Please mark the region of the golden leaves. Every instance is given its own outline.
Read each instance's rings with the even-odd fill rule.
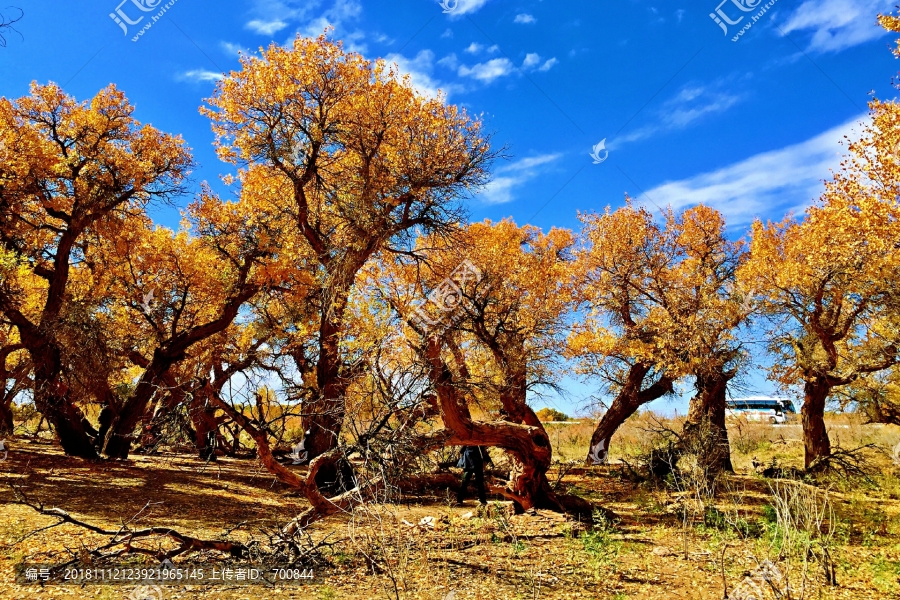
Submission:
[[[418,96],[408,81],[382,62],[371,62],[322,36],[316,39],[297,37],[291,49],[272,44],[260,58],[244,57],[241,70],[222,80],[202,111],[212,119],[221,158],[236,163],[249,163],[251,171],[259,167],[268,173],[254,176],[275,179],[265,194],[275,210],[289,209],[301,216],[300,229],[321,258],[333,248],[361,249],[369,245],[370,238],[387,238],[416,224],[427,226],[436,219],[445,222],[453,218],[451,200],[486,181],[486,167],[490,157],[486,138],[481,132],[481,124],[453,106]]]
[[[664,213],[665,224],[659,225],[648,211],[636,208],[626,198],[626,205],[614,211],[607,209],[605,213],[582,215],[584,247],[579,251],[579,273],[583,280],[580,295],[587,317],[577,325],[569,339],[569,355],[579,360],[579,371],[589,374],[606,373],[614,379],[616,371],[638,361],[665,370],[671,376],[696,372],[704,365],[732,363],[740,358],[735,330],[747,316],[735,278],[735,270],[744,258],[743,244],[726,239],[724,220],[719,212],[702,204],[677,215],[671,211]]]
[[[895,299],[900,265],[900,208],[896,202],[900,173],[896,147],[900,140],[900,109],[893,103],[872,102],[872,123],[859,139],[851,142],[841,168],[826,185],[825,194],[798,220],[788,218],[779,223],[754,223],[751,248],[752,258],[741,270],[741,278],[756,290],[763,310],[781,323],[773,334],[773,349],[793,366],[774,369],[774,374],[786,384],[825,376],[843,379],[890,361],[891,349],[898,341],[895,328],[878,328],[879,321],[895,319],[897,304]]]

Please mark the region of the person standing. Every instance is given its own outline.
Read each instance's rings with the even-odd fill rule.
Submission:
[[[486,494],[484,478],[484,467],[485,463],[493,464],[486,450],[479,446],[463,446],[457,466],[463,469],[463,479],[457,497],[457,502],[462,503],[464,499],[467,486],[473,475],[480,504],[486,505]]]

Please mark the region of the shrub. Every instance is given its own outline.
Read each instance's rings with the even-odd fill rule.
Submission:
[[[546,407],[537,412],[536,415],[540,421],[544,422],[557,421],[569,421],[570,417],[562,412],[552,408]]]

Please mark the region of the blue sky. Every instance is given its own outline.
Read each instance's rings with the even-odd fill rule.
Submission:
[[[81,100],[113,81],[136,106],[137,119],[186,138],[200,166],[193,176],[196,189],[203,180],[222,190],[218,177],[230,171],[214,154],[209,123],[197,110],[222,73],[238,68],[238,51],[253,52],[270,43],[287,44],[298,34],[317,35],[330,25],[347,46],[371,58],[384,57],[397,62],[424,93],[446,92],[450,101],[482,115],[498,146],[508,146],[511,159],[497,165],[492,186],[468,203],[472,220],[513,218],[519,223],[577,228],[577,212],[620,205],[626,192],[650,208],[708,203],[725,213],[733,236],[741,236],[755,217],[779,219],[790,210],[799,211],[819,195],[823,181],[840,160],[842,137],[859,130],[871,92],[881,99],[895,98],[891,80],[898,68],[888,48],[892,41],[875,23],[876,13],[891,11],[893,0],[691,0],[686,2],[626,0],[568,1],[438,0],[265,0],[204,2],[192,0],[98,0],[86,4],[9,0],[24,13],[0,54],[0,96],[24,96],[31,81],[54,81]],[[594,387],[568,381],[569,398],[548,398],[549,403],[571,412]],[[758,372],[748,376],[749,392],[768,393],[774,390]],[[177,224],[176,210],[158,210],[155,218],[171,227]],[[660,401],[658,409],[684,411],[684,400]],[[602,139],[606,142],[597,165],[589,154]],[[5,8],[6,17],[19,15],[15,9]]]

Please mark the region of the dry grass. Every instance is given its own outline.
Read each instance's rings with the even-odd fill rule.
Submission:
[[[479,513],[474,506],[450,507],[440,492],[363,510],[313,526],[312,535],[318,539],[329,534],[338,542],[325,554],[330,566],[317,571],[315,581],[301,588],[163,588],[164,598],[420,598],[424,599],[559,598],[723,598],[723,576],[731,590],[768,559],[791,580],[795,599],[804,584],[807,598],[843,599],[900,598],[900,467],[893,466],[886,453],[872,455],[880,468],[868,481],[820,480],[809,497],[790,496],[783,486],[807,486],[801,483],[773,483],[752,472],[751,461],[802,464],[799,426],[740,423],[729,424],[736,475],[724,478],[715,498],[705,498],[702,510],[683,511],[690,490],[630,482],[618,461],[632,459],[653,445],[653,416],[643,415],[629,421],[612,441],[611,466],[570,469],[561,485],[618,513],[620,522],[602,523],[590,533],[550,512],[510,517],[504,503],[493,503],[488,511]],[[7,483],[23,486],[33,499],[68,510],[85,520],[112,527],[150,503],[139,522],[172,525],[197,535],[220,536],[226,528],[242,524],[231,536],[248,540],[259,528],[275,526],[303,509],[304,501],[272,480],[253,460],[223,459],[206,467],[188,455],[142,457],[123,463],[91,463],[62,456],[54,445],[12,439],[9,459],[0,465]],[[10,584],[14,565],[22,560],[59,559],[67,549],[91,543],[90,537],[70,525],[48,530],[15,544],[20,537],[53,521],[15,503],[8,484],[0,490],[0,598],[127,598],[130,588],[104,586],[27,588]],[[863,425],[849,417],[829,418],[832,439],[849,448],[871,442],[887,450],[900,441],[900,428]],[[563,460],[583,460],[592,427],[590,422],[548,426],[556,454]],[[795,507],[815,501],[822,510],[814,520],[801,520]],[[823,576],[822,548],[827,550],[838,586],[830,586]],[[417,525],[426,516],[435,517],[434,527]]]

